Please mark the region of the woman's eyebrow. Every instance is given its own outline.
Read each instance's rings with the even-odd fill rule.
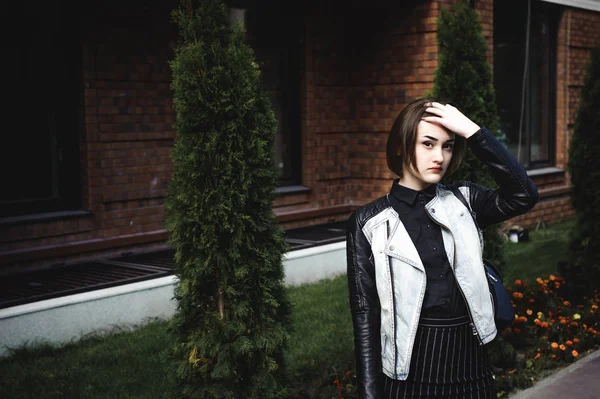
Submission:
[[[437,142],[439,139],[435,137],[427,135],[422,136],[424,137]],[[455,142],[455,139],[453,138],[446,141],[444,142],[447,143],[451,143]]]

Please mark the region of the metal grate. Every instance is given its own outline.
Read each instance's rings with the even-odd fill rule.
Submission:
[[[134,255],[128,255],[108,260],[100,260],[79,264],[60,267],[47,270],[4,276],[0,280],[0,309],[23,304],[109,287],[161,277],[173,274],[174,262],[174,251],[170,250]],[[286,238],[292,250],[296,250],[345,240],[344,222],[337,222],[328,224],[286,230]]]
[[[285,234],[288,242],[293,250],[301,249],[345,240],[345,231],[343,222],[338,222],[322,225],[305,227],[287,230]]]
[[[129,255],[121,257],[114,260],[116,261],[131,264],[135,264],[142,265],[145,267],[155,267],[159,269],[166,270],[171,270],[175,267],[174,258],[174,250],[166,250],[164,251],[156,252],[138,255]]]
[[[4,308],[88,291],[141,281],[164,276],[171,274],[171,270],[167,268],[146,268],[141,265],[130,265],[107,261],[96,261],[86,263],[61,267],[53,269],[8,276],[4,276],[0,282],[0,308]]]

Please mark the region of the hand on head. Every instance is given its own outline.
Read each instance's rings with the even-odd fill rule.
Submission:
[[[425,105],[429,106],[426,110],[432,116],[425,116],[421,119],[427,122],[438,124],[460,136],[464,137],[466,139],[478,131],[480,127],[463,114],[455,107],[449,104],[444,105],[437,102],[433,102]]]

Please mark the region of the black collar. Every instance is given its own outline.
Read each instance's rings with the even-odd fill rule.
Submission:
[[[419,191],[414,190],[399,184],[399,179],[394,179],[390,193],[393,197],[406,203],[409,205],[413,206],[417,197],[420,193],[425,198],[427,202],[434,198],[436,194],[436,184],[432,184],[423,190]]]

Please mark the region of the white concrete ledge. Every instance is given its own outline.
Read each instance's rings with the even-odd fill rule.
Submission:
[[[174,287],[178,280],[174,275],[135,283],[113,287],[16,306],[0,310],[0,357],[9,354],[9,348],[45,343],[62,344],[77,340],[86,335],[113,330],[117,327],[134,327],[153,319],[168,319],[175,313],[176,304],[173,299]],[[285,281],[286,285],[296,285],[309,283],[346,273],[345,242],[338,242],[289,252],[284,257]]]
[[[285,282],[289,285],[296,285],[314,282],[326,278],[330,278],[340,274],[346,273],[346,241],[323,245],[288,252],[284,258],[285,276]]]

